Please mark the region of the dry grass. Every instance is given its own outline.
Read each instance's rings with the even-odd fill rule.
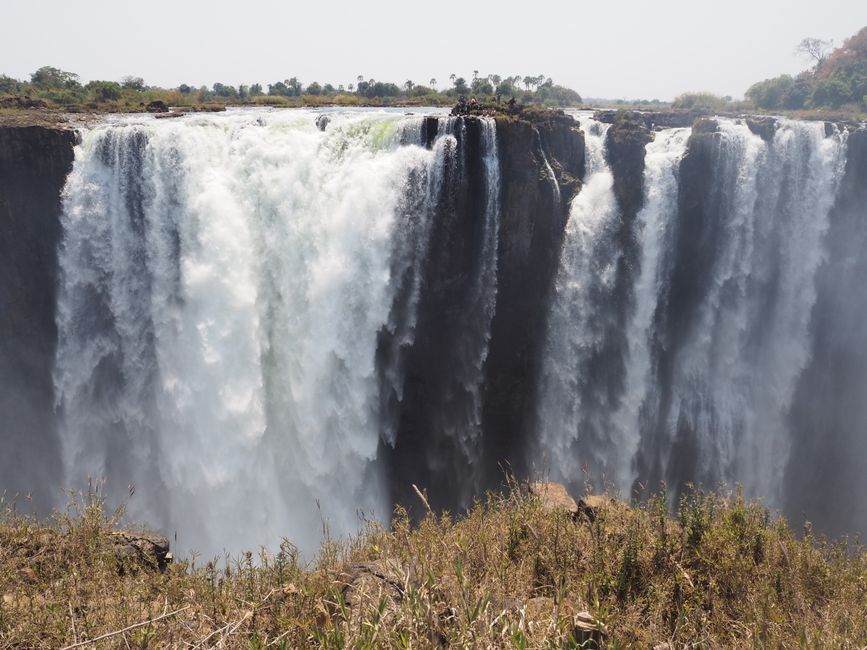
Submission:
[[[763,508],[734,495],[694,494],[682,504],[677,518],[669,518],[664,497],[635,507],[611,501],[592,522],[545,510],[516,486],[508,496],[490,495],[462,517],[430,516],[414,526],[399,509],[389,530],[371,523],[355,539],[324,542],[315,561],[304,563],[288,540],[275,554],[263,553],[216,561],[177,561],[164,573],[119,565],[106,542],[121,513],[106,513],[101,500],[93,497],[49,522],[36,522],[7,510],[0,523],[0,648],[57,648],[66,646],[118,648],[307,648],[562,648],[579,647],[574,633],[577,613],[588,609],[607,633],[607,648],[649,648],[667,641],[672,647],[737,648],[757,647],[862,648],[867,644],[867,555],[862,547],[793,535],[782,520],[773,520]]]

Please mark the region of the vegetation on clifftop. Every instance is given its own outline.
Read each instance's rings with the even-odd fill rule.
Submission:
[[[440,85],[435,78],[424,84],[408,80],[400,84],[365,78],[360,74],[354,82],[345,85],[313,82],[306,84],[294,76],[265,86],[258,83],[236,86],[220,83],[198,88],[185,84],[169,89],[148,85],[141,77],[126,77],[119,81],[97,80],[82,84],[78,75],[46,65],[32,74],[30,80],[24,81],[0,74],[0,107],[34,108],[61,108],[69,112],[143,112],[152,101],[175,107],[212,109],[229,105],[258,105],[291,107],[336,105],[347,106],[374,106],[453,105],[461,95],[497,102],[506,102],[513,97],[520,103],[550,106],[577,106],[582,104],[581,96],[575,91],[556,84],[545,75],[504,77],[494,74],[482,76],[475,70],[470,81],[452,74],[449,83]]]
[[[490,495],[462,517],[430,514],[416,525],[398,508],[390,531],[372,522],[355,538],[342,541],[326,540],[314,561],[305,563],[288,540],[275,551],[230,558],[190,558],[170,564],[165,572],[121,561],[106,542],[118,520],[93,496],[72,512],[41,523],[7,510],[0,521],[0,648],[92,647],[87,641],[104,635],[103,647],[368,648],[488,647],[495,648],[576,648],[587,625],[598,630],[608,648],[668,646],[862,648],[867,641],[867,555],[862,547],[815,538],[807,524],[802,539],[760,506],[735,495],[691,494],[682,501],[677,518],[670,517],[664,496],[635,507],[605,499],[580,515],[544,508],[542,502],[516,487],[508,496]]]

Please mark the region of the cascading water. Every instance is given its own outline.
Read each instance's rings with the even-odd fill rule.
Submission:
[[[661,384],[659,393],[648,398],[649,427],[654,425],[660,476],[664,478],[679,473],[699,482],[739,481],[749,493],[779,505],[782,476],[788,455],[789,436],[788,415],[796,382],[810,356],[809,322],[816,297],[815,275],[822,258],[828,217],[845,164],[845,133],[826,136],[824,124],[782,120],[773,138],[766,143],[743,124],[721,120],[718,153],[713,162],[714,216],[708,224],[716,240],[712,248],[696,246],[683,222],[690,216],[682,201],[679,220],[672,225],[670,254],[655,325],[658,337],[676,344],[656,354],[661,359],[655,380]],[[688,469],[677,468],[678,439],[691,449]]]
[[[712,141],[692,145],[705,187],[693,187],[694,178],[683,178],[689,129],[660,131],[646,148],[643,207],[639,215],[640,269],[631,288],[632,309],[626,326],[625,381],[612,387],[601,380],[606,374],[594,354],[612,325],[600,305],[625,299],[614,291],[613,270],[622,252],[614,234],[619,218],[610,176],[601,154],[604,131],[592,122],[588,129],[588,174],[585,187],[573,204],[550,319],[538,409],[537,470],[575,484],[583,481],[582,466],[596,488],[613,486],[628,495],[634,484],[739,481],[749,493],[779,506],[790,436],[787,420],[797,379],[810,358],[809,322],[816,294],[813,280],[823,256],[823,238],[845,160],[845,133],[826,136],[824,124],[783,121],[768,143],[742,123],[722,119]]]
[[[80,490],[88,477],[104,478],[112,502],[133,488],[131,518],[176,536],[178,552],[272,547],[284,536],[312,551],[322,534],[323,519],[335,535],[356,531],[362,513],[386,519],[393,501],[412,499],[411,483],[428,489],[432,506],[459,509],[496,480],[496,465],[504,460],[579,488],[584,481],[628,495],[669,483],[675,496],[685,483],[741,482],[747,491],[796,516],[809,505],[813,520],[829,490],[839,495],[858,481],[857,450],[863,448],[862,336],[863,179],[867,138],[822,124],[778,120],[771,129],[735,120],[710,120],[695,129],[662,129],[650,143],[582,115],[583,135],[561,120],[533,125],[508,121],[500,134],[492,118],[409,117],[385,112],[335,113],[323,133],[310,112],[246,110],[163,121],[148,117],[115,119],[83,129],[64,192],[54,380],[57,416],[67,464],[63,484]],[[863,507],[850,500],[823,519],[841,533],[867,527]]]
[[[554,480],[581,482],[581,465],[601,468],[607,459],[596,450],[607,442],[603,438],[588,445],[587,437],[597,435],[588,419],[595,416],[584,402],[591,391],[597,390],[598,384],[588,371],[589,359],[604,333],[594,320],[592,304],[598,294],[610,293],[619,250],[615,239],[619,215],[613,191],[613,177],[605,158],[605,141],[609,125],[587,119],[583,122],[585,132],[586,168],[583,188],[572,204],[551,305],[539,391],[537,431],[533,452],[536,469]],[[583,445],[581,454],[575,448],[575,443]]]
[[[378,114],[341,116],[320,133],[311,114],[241,114],[171,122],[117,123],[85,131],[66,190],[56,380],[70,484],[79,486],[87,476],[107,477],[112,495],[132,483],[138,487],[131,504],[133,515],[181,532],[181,546],[210,551],[275,543],[283,535],[309,549],[319,540],[323,517],[334,533],[344,534],[358,527],[358,511],[385,517],[389,508],[376,455],[381,436],[393,444],[394,435],[381,411],[379,370],[394,388],[400,385],[399,354],[391,367],[377,368],[377,340],[381,331],[399,332],[398,346],[411,344],[431,217],[442,188],[444,169],[454,158],[456,136],[446,133],[427,151],[417,139],[418,120]],[[479,275],[479,308],[490,322],[492,265],[496,269],[496,203],[485,214],[485,259]],[[467,364],[474,369],[483,363],[486,340],[480,340]],[[498,164],[494,143],[485,161],[495,187]],[[393,306],[401,295],[404,299],[399,315]]]

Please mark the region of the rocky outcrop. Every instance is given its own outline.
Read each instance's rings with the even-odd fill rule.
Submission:
[[[536,482],[531,482],[528,486],[528,491],[531,496],[537,499],[542,509],[548,512],[560,512],[565,513],[576,519],[579,515],[579,509],[578,505],[563,485],[558,483]]]
[[[708,114],[706,111],[696,110],[669,110],[667,111],[631,111],[630,114],[643,123],[647,129],[654,130],[669,128],[683,128],[690,127],[698,119]],[[614,124],[622,116],[623,111],[617,110],[601,110],[594,113],[594,119],[602,122]]]
[[[147,531],[118,530],[111,533],[110,540],[112,552],[117,560],[120,571],[127,571],[139,568],[164,571],[173,560],[168,539],[161,535]]]
[[[32,501],[19,500],[20,507],[30,506],[43,513],[50,507],[59,488],[62,472],[55,421],[52,375],[56,339],[55,312],[57,277],[57,251],[60,235],[61,192],[73,161],[74,133],[68,129],[32,127],[0,127],[0,286],[0,442],[0,475],[7,494],[31,494]]]
[[[145,107],[146,111],[150,113],[165,113],[169,112],[169,108],[167,104],[161,100],[155,100],[148,103]]]
[[[612,124],[608,131],[606,141],[606,155],[614,177],[614,191],[625,223],[631,223],[635,218],[643,202],[643,175],[645,163],[645,147],[654,138],[644,121],[636,113],[622,113]]]

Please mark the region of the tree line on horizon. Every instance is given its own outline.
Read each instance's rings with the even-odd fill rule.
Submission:
[[[358,75],[353,83],[336,85],[314,81],[304,85],[296,76],[273,82],[266,87],[259,83],[235,86],[218,82],[210,86],[194,87],[185,83],[171,89],[147,85],[141,77],[128,76],[118,81],[95,80],[82,84],[77,74],[45,65],[32,74],[27,82],[0,73],[0,95],[34,97],[62,107],[78,106],[97,107],[107,104],[129,105],[161,99],[172,105],[183,106],[198,103],[240,103],[289,105],[333,103],[350,104],[429,103],[438,105],[454,103],[460,96],[507,101],[513,97],[520,103],[556,106],[577,106],[582,104],[582,97],[576,91],[554,83],[552,79],[544,75],[502,76],[496,74],[480,75],[476,69],[470,80],[451,73],[448,84],[441,89],[436,78],[431,78],[425,85],[408,80],[400,85]]]
[[[833,42],[811,37],[803,39],[795,50],[810,58],[814,65],[794,76],[785,74],[752,84],[745,92],[745,102],[734,102],[731,97],[720,97],[711,93],[686,93],[677,97],[671,105],[675,108],[699,109],[720,111],[729,109],[738,110],[750,108],[772,111],[813,111],[833,110],[856,114],[867,112],[867,26],[843,42],[841,47],[833,48]]]

